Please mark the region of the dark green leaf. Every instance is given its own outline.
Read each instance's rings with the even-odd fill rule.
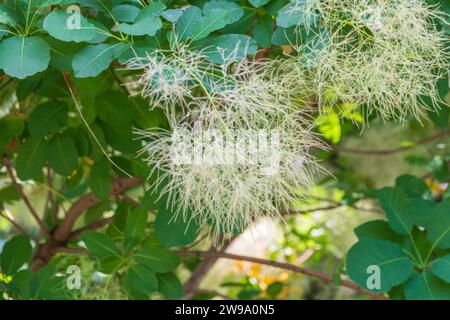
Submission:
[[[134,257],[137,262],[148,267],[155,272],[160,273],[168,272],[174,270],[180,264],[180,260],[177,254],[167,249],[160,247],[147,247],[143,246],[135,253]]]
[[[401,242],[403,239],[403,237],[394,232],[389,226],[387,222],[383,220],[374,220],[365,223],[361,225],[354,229],[355,234],[360,240],[365,237],[368,237],[382,240],[386,240],[394,242]]]
[[[184,219],[181,213],[176,218],[171,210],[170,210],[164,202],[159,207],[155,222],[155,228],[156,236],[164,246],[169,247],[182,246],[193,242],[197,237],[200,231],[199,227],[195,220],[190,218]]]
[[[411,211],[411,207],[410,202],[406,195],[402,190],[390,187],[385,187],[379,191],[379,198],[380,204],[384,211],[388,219],[389,225],[393,230],[400,234],[405,235],[409,234],[411,231],[414,223],[413,218]]]
[[[130,266],[125,276],[125,281],[128,282],[128,285],[137,291],[145,294],[150,293],[154,291],[158,288],[158,280],[154,272],[145,266],[138,264]]]
[[[118,251],[116,245],[112,239],[106,235],[98,232],[90,231],[85,231],[81,236],[81,238],[84,242],[89,251],[96,256],[100,258],[113,257],[118,257],[120,256]]]
[[[47,153],[48,159],[49,164],[55,172],[63,176],[70,176],[77,167],[78,165],[78,154],[73,139],[69,135],[64,133],[56,135],[49,141],[47,148]]]
[[[271,16],[269,15],[264,15],[259,18],[255,25],[253,29],[253,37],[261,48],[267,48],[271,47],[272,43],[271,41],[275,23]]]
[[[182,298],[183,294],[183,285],[175,274],[171,272],[163,274],[157,274],[158,281],[159,285],[158,290],[160,292],[168,299],[177,299]]]
[[[37,106],[31,113],[29,121],[28,128],[30,132],[33,137],[40,138],[50,134],[56,133],[67,124],[68,108],[66,104],[62,102],[56,101],[49,101]]]
[[[408,300],[450,300],[450,284],[447,283],[437,278],[430,273],[431,272],[425,272],[416,274],[406,283],[405,290],[405,295]]]
[[[110,173],[111,168],[108,162],[104,161],[95,162],[91,169],[91,172],[89,178],[88,184],[93,194],[102,199],[107,197],[111,191],[112,179]]]
[[[434,247],[445,249],[449,249],[450,247],[450,198],[448,198],[443,201],[437,205],[428,224],[428,239],[432,242]]]
[[[431,271],[434,275],[447,282],[448,283],[450,283],[450,254],[440,258],[433,262],[433,263]]]
[[[32,248],[29,239],[24,235],[19,235],[10,239],[3,247],[0,257],[0,262],[1,270],[4,274],[8,275],[12,275],[21,267],[31,259],[32,253]]]
[[[40,139],[30,138],[19,148],[16,163],[16,169],[18,177],[22,180],[26,180],[30,179],[34,177],[41,172],[43,166],[45,162],[47,155],[47,146],[44,140]]]

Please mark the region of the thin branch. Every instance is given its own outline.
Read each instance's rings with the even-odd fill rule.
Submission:
[[[424,139],[418,141],[411,146],[397,147],[399,148],[383,149],[374,150],[368,149],[364,149],[350,148],[334,146],[329,147],[334,151],[340,153],[348,153],[362,155],[377,155],[382,156],[394,154],[412,149],[421,145],[427,144],[431,142],[439,140],[450,135],[450,129],[448,130],[442,131],[438,133]]]
[[[58,253],[77,254],[86,254],[88,253],[87,249],[81,248],[62,247],[56,247],[51,249],[51,253],[54,254]]]
[[[82,214],[86,210],[96,205],[99,201],[91,192],[78,199],[71,207],[68,211],[60,225],[56,229],[54,233],[54,239],[59,243],[64,243],[68,238],[71,232],[72,228],[77,220]],[[109,196],[116,196],[122,193],[139,185],[144,181],[138,178],[118,178],[112,185],[112,190]]]
[[[14,226],[20,234],[24,234],[26,236],[31,240],[35,241],[37,244],[37,240],[31,237],[22,226],[21,226],[11,217],[2,209],[0,209],[0,216],[2,217]]]
[[[298,273],[306,275],[315,278],[319,279],[327,283],[333,283],[333,276],[328,274],[296,266],[291,264],[274,261],[258,258],[226,253],[224,252],[198,251],[177,251],[180,255],[185,256],[189,256],[209,258],[209,257],[222,258],[236,260],[247,261],[292,271]],[[348,280],[342,279],[339,284],[340,285],[352,289],[357,292],[371,297],[378,300],[384,300],[387,298],[382,295],[366,290],[361,287],[355,283]]]
[[[282,214],[282,215],[289,214],[304,214],[320,211],[332,210],[340,207],[344,205],[338,203],[338,204],[334,204],[329,206],[315,208],[302,210],[289,210],[283,213]]]
[[[206,233],[197,240],[192,243],[191,244],[186,246],[181,249],[186,250],[187,250],[191,249],[196,246],[208,237],[208,235],[210,234]]]
[[[74,231],[69,235],[68,240],[69,241],[71,241],[77,239],[84,232],[90,230],[96,230],[101,228],[113,222],[114,221],[114,217],[108,217],[110,218],[105,218],[97,221],[84,227],[78,229]]]
[[[50,213],[53,225],[55,225],[57,221],[57,210],[55,210],[55,200],[53,196],[53,180],[54,176],[52,175],[51,170],[49,166],[47,166],[47,178],[48,192],[44,210],[45,210],[44,214]]]
[[[140,205],[139,201],[136,200],[132,198],[125,194],[118,195],[119,199],[121,199],[136,207]]]
[[[12,169],[8,158],[6,154],[4,154],[3,157],[3,162],[9,176],[17,192],[30,212],[31,214],[38,224],[42,233],[49,239],[51,239],[51,235],[50,233],[34,208],[27,197],[24,193],[21,186],[17,181]]]

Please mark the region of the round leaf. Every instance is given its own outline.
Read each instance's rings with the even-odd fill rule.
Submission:
[[[414,266],[407,256],[403,253],[402,248],[397,243],[369,238],[363,238],[352,247],[348,253],[347,258],[347,270],[349,277],[364,288],[368,289],[367,282],[371,275],[370,268],[372,266],[378,267],[380,271],[380,287],[370,289],[377,292],[385,292],[393,287],[406,281],[412,274]]]
[[[50,59],[50,49],[47,43],[40,37],[34,37],[22,38],[14,36],[0,42],[0,69],[3,69],[8,75],[22,79],[47,69]]]

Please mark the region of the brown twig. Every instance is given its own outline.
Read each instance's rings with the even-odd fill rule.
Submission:
[[[96,230],[113,222],[114,221],[114,217],[108,217],[110,218],[105,218],[97,221],[93,223],[78,229],[72,232],[71,233],[68,238],[68,242],[76,239],[84,232],[90,230]]]
[[[119,194],[119,199],[121,199],[136,207],[140,205],[140,202],[132,198],[125,194],[121,194],[120,196]]]
[[[314,208],[302,210],[289,210],[284,213],[282,213],[282,215],[289,214],[289,215],[300,214],[304,214],[320,211],[332,210],[340,207],[344,205],[342,204],[337,203],[329,206]]]
[[[291,264],[268,260],[259,258],[240,255],[226,253],[224,252],[198,251],[178,251],[179,254],[183,256],[189,256],[209,258],[209,257],[222,258],[236,260],[246,261],[288,270],[315,278],[319,279],[327,283],[333,283],[333,276],[331,275],[316,271],[296,266]],[[340,285],[352,289],[357,292],[371,297],[378,300],[384,300],[387,298],[382,295],[366,290],[361,287],[355,283],[348,280],[342,279],[339,284]]]
[[[48,192],[44,210],[45,210],[44,214],[50,213],[53,225],[55,225],[57,221],[57,212],[55,209],[55,203],[53,195],[53,189],[52,191],[53,185],[53,176],[51,172],[51,170],[49,166],[47,166],[47,176]]]
[[[3,157],[3,163],[12,182],[17,192],[24,203],[30,212],[31,214],[38,224],[41,231],[48,239],[51,239],[51,235],[50,233],[34,208],[31,204],[28,198],[24,193],[21,186],[17,181],[8,158],[6,154],[4,154]]]
[[[10,223],[16,228],[19,233],[23,234],[29,238],[31,240],[32,240],[37,243],[37,240],[31,237],[22,226],[15,222],[15,220],[9,217],[8,214],[2,212],[2,210],[0,207],[0,216],[7,220]]]
[[[377,150],[365,149],[349,148],[345,147],[331,146],[330,147],[334,152],[343,153],[348,153],[362,155],[377,155],[382,156],[389,155],[409,150],[418,146],[427,144],[431,142],[439,140],[445,137],[450,135],[450,128],[449,130],[445,130],[431,136],[418,141],[413,144],[414,145],[395,148],[387,149],[379,149]]]
[[[51,249],[51,253],[54,254],[58,253],[77,254],[87,254],[88,252],[88,250],[84,248],[80,248],[64,247],[55,247]]]
[[[56,229],[54,233],[54,238],[57,243],[64,243],[66,242],[77,219],[81,216],[83,212],[92,207],[96,205],[100,201],[91,193],[90,193],[82,197],[77,200],[68,211],[60,225]],[[138,178],[125,178],[121,177],[114,181],[112,185],[112,190],[110,194],[112,196],[116,196],[122,193],[139,185],[144,181]]]

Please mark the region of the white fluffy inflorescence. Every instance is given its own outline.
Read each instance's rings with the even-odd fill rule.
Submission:
[[[436,108],[439,100],[436,88],[437,81],[446,75],[449,64],[448,37],[436,28],[436,20],[441,20],[448,24],[447,16],[420,0],[319,0],[317,6],[320,17],[319,26],[327,32],[329,42],[321,53],[312,80],[315,84],[320,106],[326,106],[336,102],[353,103],[359,106],[363,106],[362,111],[367,115],[376,112],[385,119],[402,119],[411,114],[418,118],[427,110]],[[430,97],[433,105],[428,105],[422,101],[423,97]]]
[[[229,233],[242,228],[261,216],[280,216],[280,210],[289,208],[293,201],[299,198],[299,192],[311,186],[313,174],[319,168],[314,158],[309,155],[311,147],[320,147],[319,140],[311,133],[310,126],[304,115],[293,103],[278,80],[276,69],[277,62],[242,60],[224,68],[214,69],[214,77],[209,79],[209,86],[203,85],[204,94],[197,97],[191,95],[188,110],[176,118],[172,113],[168,115],[171,125],[171,131],[141,131],[137,132],[147,141],[142,153],[146,155],[147,164],[159,173],[155,186],[160,184],[160,194],[168,194],[175,213],[197,219],[201,224],[206,222],[215,226],[212,230],[215,240],[220,232]]]
[[[149,103],[152,108],[162,106],[167,110],[172,109],[176,104],[187,108],[194,99],[193,93],[194,89],[203,83],[211,73],[210,65],[205,63],[205,56],[200,52],[188,50],[187,46],[180,46],[173,50],[156,50],[143,56],[137,56],[130,59],[127,63],[127,69],[142,71],[142,74],[137,81],[129,83],[127,85],[138,89],[138,93],[144,98],[148,99]]]

